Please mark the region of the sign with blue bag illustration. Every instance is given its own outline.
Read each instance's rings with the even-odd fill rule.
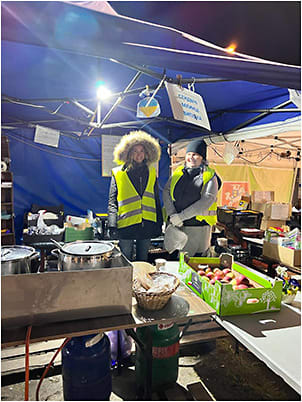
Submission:
[[[151,97],[146,97],[140,101],[137,105],[137,117],[140,118],[150,118],[155,117],[159,115],[161,111],[160,106],[157,100],[154,98],[150,101]]]

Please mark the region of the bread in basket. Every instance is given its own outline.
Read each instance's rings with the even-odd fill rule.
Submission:
[[[180,283],[179,279],[174,275],[169,273],[163,272],[154,272],[149,274],[149,277],[151,277],[154,283],[154,286],[152,286],[147,290],[143,287],[138,277],[133,280],[133,294],[137,301],[139,307],[146,310],[159,310],[163,308],[168,302]]]

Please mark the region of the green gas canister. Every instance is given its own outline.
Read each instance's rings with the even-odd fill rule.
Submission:
[[[160,324],[147,327],[137,328],[136,335],[144,346],[146,345],[148,337],[147,331],[151,331],[152,339],[152,390],[156,390],[162,386],[176,382],[178,375],[179,345],[180,333],[178,326],[173,323],[162,323]],[[136,381],[138,387],[143,387],[147,375],[146,370],[147,364],[146,357],[142,350],[138,347],[136,347],[136,361],[135,365]]]

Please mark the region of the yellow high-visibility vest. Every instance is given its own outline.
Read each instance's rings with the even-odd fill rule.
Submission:
[[[156,179],[156,171],[154,167],[149,167],[149,175],[148,182],[142,197],[138,194],[127,173],[122,167],[115,167],[112,171],[116,181],[118,191],[117,194],[118,207],[117,228],[124,228],[136,224],[141,223],[143,219],[156,222],[156,205],[154,191],[154,187]]]
[[[199,221],[205,220],[210,226],[213,226],[217,221],[217,202],[215,201],[209,208],[206,215],[197,215],[195,218]],[[184,166],[179,166],[173,173],[172,180],[171,178],[170,193],[171,197],[173,201],[175,201],[174,192],[176,185],[180,179],[183,175],[183,172]],[[204,172],[203,173],[203,185],[204,185],[215,175],[215,171],[209,167],[207,166]]]

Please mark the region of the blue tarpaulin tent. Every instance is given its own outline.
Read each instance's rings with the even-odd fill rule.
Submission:
[[[134,129],[141,128],[158,138],[163,149],[159,170],[159,182],[162,187],[168,179],[170,160],[167,150],[169,145],[180,139],[225,134],[244,127],[268,124],[300,116],[299,109],[290,101],[288,89],[300,89],[300,67],[276,63],[237,53],[229,54],[224,49],[177,30],[117,15],[85,8],[89,2],[10,2],[2,1],[2,133],[10,138],[11,168],[14,175],[14,200],[16,219],[16,238],[20,241],[23,215],[33,203],[44,205],[64,204],[65,213],[77,215],[85,214],[88,208],[96,212],[106,212],[110,177],[102,177],[102,135],[120,136]],[[165,87],[161,86],[156,95],[161,107],[161,115],[151,119],[137,119],[136,106],[140,99],[139,95],[146,85],[153,89],[165,81],[185,86],[194,83],[195,91],[203,97],[212,131],[174,120]],[[34,142],[35,129],[37,125],[60,130],[59,146],[55,148]],[[102,80],[114,95],[101,104],[102,125],[96,126],[93,116],[97,103],[95,84]]]

